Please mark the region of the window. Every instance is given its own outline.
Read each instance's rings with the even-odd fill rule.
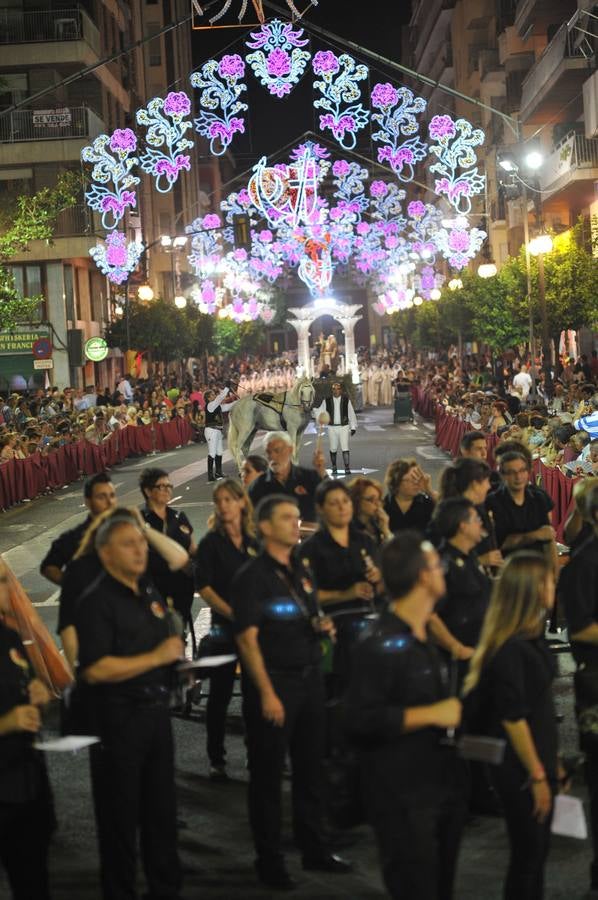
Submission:
[[[0,109],[9,107],[25,99],[28,95],[28,79],[27,74],[3,74],[0,80]]]
[[[162,62],[161,45],[161,37],[158,37],[153,40],[149,41],[147,46],[148,48],[149,66],[160,66]],[[159,23],[146,23],[146,37],[150,37],[158,33],[162,29]]]
[[[42,267],[38,265],[26,265],[22,266],[8,266],[13,276],[16,290],[23,297],[33,297],[39,295],[44,295],[43,274]],[[27,321],[39,322],[45,320],[45,298],[39,305],[38,309],[32,313],[30,317],[27,317]]]

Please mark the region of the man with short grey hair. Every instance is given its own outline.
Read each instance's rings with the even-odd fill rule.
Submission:
[[[293,443],[286,431],[268,432],[265,441],[265,452],[270,467],[251,484],[249,491],[252,502],[255,506],[263,497],[273,494],[286,494],[294,498],[299,505],[301,521],[311,523],[316,521],[316,516],[314,500],[315,489],[326,473],[323,453],[317,449],[313,457],[313,469],[302,467],[292,463]]]

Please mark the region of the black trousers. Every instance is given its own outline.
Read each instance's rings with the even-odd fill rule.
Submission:
[[[148,888],[147,900],[176,900],[179,896],[181,877],[177,849],[173,740],[168,708],[158,706],[139,706],[129,703],[106,704],[100,713],[102,743],[92,746],[90,753],[92,786],[100,854],[102,891],[104,900],[134,900],[136,896],[136,850],[138,829],[140,833],[141,854]]]
[[[530,788],[521,789],[522,780],[526,778],[518,772],[511,772],[500,769],[493,773],[495,786],[503,807],[510,847],[510,858],[504,888],[504,900],[541,900],[544,896],[544,869],[549,849],[552,812],[541,825],[533,816],[533,798]]]
[[[243,711],[246,725],[249,766],[248,807],[251,829],[258,859],[265,865],[277,865],[282,859],[281,835],[282,829],[282,779],[285,756],[288,748],[292,767],[292,794],[293,828],[295,840],[305,857],[320,856],[324,851],[322,836],[323,762],[325,730],[324,686],[319,666],[315,666],[303,673],[270,674],[274,689],[285,708],[285,723],[281,729],[263,718],[259,694],[247,676],[243,681]]]
[[[207,751],[210,763],[215,766],[224,764],[226,756],[225,745],[226,718],[228,708],[233,692],[236,668],[236,661],[231,663],[215,668],[210,677],[209,693],[207,702],[206,713]]]
[[[593,852],[593,858],[591,866],[591,886],[598,889],[598,750],[586,748],[585,774],[589,795],[590,824]]]
[[[47,863],[48,849],[54,821],[54,815],[49,791],[43,790],[34,800],[25,803],[7,804],[0,803],[0,860],[6,871],[12,894],[13,900],[50,900]]]
[[[466,795],[456,795],[440,799],[436,804],[400,801],[390,804],[385,815],[380,810],[371,820],[377,840],[383,876],[389,895],[394,900],[450,900],[453,896],[453,888],[461,836],[467,813]]]

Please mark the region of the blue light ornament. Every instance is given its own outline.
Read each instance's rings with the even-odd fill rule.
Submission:
[[[320,78],[314,81],[314,89],[323,95],[314,102],[314,108],[329,111],[319,117],[320,130],[324,131],[329,130],[334,138],[344,149],[351,150],[356,146],[358,132],[368,124],[369,114],[360,101],[361,93],[358,83],[368,78],[369,71],[366,65],[357,64],[354,58],[347,54],[337,55],[331,51],[320,51],[315,54],[312,63],[314,74]]]
[[[134,154],[137,148],[137,139],[135,133],[129,128],[115,130],[111,135],[101,134],[92,143],[81,150],[81,161],[93,164],[91,178],[95,183],[85,195],[86,201],[90,208],[101,214],[102,227],[106,230],[114,229],[123,218],[127,208],[136,208],[136,192],[130,189],[140,183],[140,178],[133,175],[132,171],[139,161]],[[108,187],[111,182],[112,188]]]
[[[309,43],[308,39],[303,39],[304,29],[293,30],[292,23],[284,23],[277,18],[267,24],[263,24],[258,32],[252,32],[246,46],[256,52],[246,55],[246,61],[250,66],[255,76],[271,95],[281,98],[288,95],[301,78],[311,57],[310,52],[300,49]]]
[[[200,104],[202,110],[198,118],[194,120],[195,128],[198,133],[209,139],[211,153],[218,156],[223,155],[226,151],[236,133],[245,133],[245,117],[237,115],[249,107],[239,99],[242,93],[248,89],[241,81],[245,73],[245,63],[238,54],[224,55],[220,61],[211,60],[204,64],[199,72],[192,73],[190,80],[193,86],[201,89]]]
[[[145,108],[138,110],[136,116],[137,122],[147,128],[146,139],[148,146],[140,158],[140,165],[143,171],[154,176],[156,189],[161,193],[167,193],[177,181],[181,170],[189,171],[191,167],[190,157],[183,152],[193,147],[193,142],[183,136],[192,127],[192,123],[184,118],[191,112],[191,103],[187,93],[181,92],[169,92],[165,99],[158,97],[152,99]]]
[[[437,115],[430,120],[429,131],[430,137],[437,142],[430,146],[430,153],[437,157],[437,161],[429,167],[429,171],[442,175],[435,182],[435,192],[440,195],[444,195],[459,215],[465,215],[470,212],[472,206],[471,197],[485,190],[485,177],[477,172],[477,159],[474,148],[484,143],[484,132],[480,129],[474,129],[470,122],[464,119],[453,120],[449,115]]]
[[[119,231],[113,231],[108,235],[104,244],[97,245],[89,250],[89,253],[102,273],[114,284],[121,284],[127,280],[131,273],[135,270],[144,251],[144,244],[133,242],[127,243],[126,235]]]
[[[372,120],[380,126],[379,130],[372,134],[372,139],[386,145],[378,149],[377,157],[379,162],[387,162],[400,180],[404,182],[412,181],[414,175],[414,169],[417,163],[426,157],[428,150],[427,145],[422,142],[417,134],[419,126],[415,115],[425,112],[426,102],[422,97],[415,97],[412,91],[405,87],[396,87],[389,83],[377,83],[371,92],[371,105],[379,111],[372,114]]]

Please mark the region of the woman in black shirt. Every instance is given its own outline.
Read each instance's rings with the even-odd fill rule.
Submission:
[[[387,495],[384,501],[384,509],[389,517],[389,525],[391,532],[396,533],[402,530],[411,529],[425,532],[433,513],[436,496],[432,489],[430,476],[424,474],[415,459],[398,459],[390,464],[386,473],[385,480]]]
[[[495,586],[478,645],[465,682],[465,718],[471,728],[496,737],[507,738],[504,762],[491,773],[504,809],[510,845],[510,858],[505,887],[505,900],[540,900],[543,896],[544,868],[548,852],[554,793],[564,772],[557,758],[557,731],[552,689],[555,667],[543,637],[546,618],[554,604],[555,586],[552,567],[544,557],[531,551],[521,551],[510,556]]]
[[[234,577],[250,556],[255,556],[257,548],[252,504],[246,492],[237,480],[228,478],[219,482],[213,493],[214,512],[208,523],[209,530],[199,543],[196,555],[196,587],[212,611],[212,625],[208,641],[208,654],[237,653],[233,633],[230,588]],[[216,668],[210,679],[210,687],[206,713],[207,749],[210,765],[210,777],[217,780],[226,779],[226,754],[224,745],[227,709],[232,695],[237,661]]]
[[[491,488],[490,480],[491,476],[491,469],[485,461],[471,458],[458,458],[452,465],[446,468],[442,474],[440,484],[440,496],[442,500],[458,497],[463,497],[470,501],[474,504],[481,519],[485,533],[476,550],[477,558],[482,565],[492,569],[500,566],[504,562],[501,552],[497,548],[493,519],[485,507],[486,498]]]
[[[380,546],[387,540],[393,536],[389,526],[389,518],[383,506],[383,489],[381,484],[376,480],[361,476],[352,480],[348,485],[354,509],[353,524],[357,529],[367,534]]]
[[[336,641],[334,652],[332,693],[337,697],[346,687],[350,672],[353,646],[376,608],[376,599],[382,595],[382,581],[377,562],[378,550],[372,538],[352,525],[353,506],[349,490],[341,481],[325,480],[316,488],[315,501],[321,527],[300,548],[301,555],[315,576],[318,601],[334,620],[336,628]]]
[[[33,747],[35,734],[39,731],[41,723],[39,708],[50,700],[50,695],[44,684],[32,675],[26,652],[19,636],[6,622],[12,620],[7,569],[0,560],[0,859],[6,871],[14,900],[50,900],[48,878],[47,857],[50,838],[54,823],[52,798],[43,755]]]

